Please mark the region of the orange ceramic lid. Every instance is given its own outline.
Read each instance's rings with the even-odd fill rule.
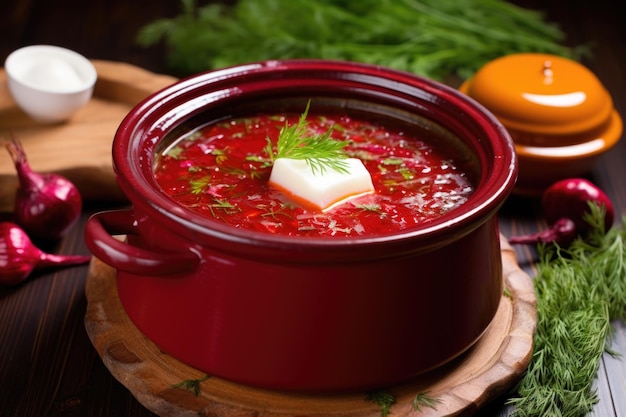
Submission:
[[[480,103],[493,113],[515,138],[517,143],[547,146],[571,145],[600,137],[611,142],[617,141],[622,132],[620,117],[614,109],[611,96],[593,73],[578,62],[554,55],[535,53],[522,53],[509,55],[489,62],[461,86],[460,90]]]

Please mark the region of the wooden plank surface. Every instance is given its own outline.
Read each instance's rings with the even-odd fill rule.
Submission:
[[[135,399],[130,391],[116,380],[102,362],[86,333],[84,319],[87,306],[85,287],[88,265],[36,274],[24,285],[11,288],[0,288],[0,417],[44,416],[117,417],[156,417]],[[16,2],[0,1],[0,55],[4,57],[19,46],[35,43],[51,43],[75,49],[91,59],[127,62],[158,73],[167,73],[162,47],[145,51],[133,44],[133,39],[139,27],[157,17],[175,15],[179,10],[179,1],[153,0],[147,8],[144,3],[122,0],[58,1],[28,0]],[[600,79],[611,93],[616,107],[622,115],[626,114],[626,29],[619,1],[607,0],[520,0],[516,3],[545,11],[549,19],[560,24],[568,36],[565,42],[572,44],[591,43],[593,55],[584,62]],[[596,417],[626,417],[626,325],[615,322],[614,349],[621,353],[621,358],[604,355],[596,384],[600,400],[592,415]],[[626,140],[621,142],[603,158],[590,177],[610,195],[619,214],[626,214]],[[544,227],[537,202],[512,199],[500,213],[501,233],[506,236],[533,231]],[[61,253],[88,254],[81,234],[86,220],[92,212],[118,206],[104,202],[94,206],[89,204],[79,222],[66,239],[45,249]],[[512,410],[505,405],[507,395],[503,395],[476,412],[479,417],[508,417]],[[515,249],[519,264],[529,275],[533,275],[536,256],[532,248],[520,247]]]

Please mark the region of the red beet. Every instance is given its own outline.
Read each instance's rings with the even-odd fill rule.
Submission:
[[[42,240],[56,240],[63,236],[72,225],[77,221],[82,209],[82,198],[74,184],[64,177],[53,173],[40,174],[32,170],[28,163],[24,149],[18,140],[13,138],[6,146],[14,162],[19,182],[16,196],[14,214],[15,222],[19,224],[31,238]]]
[[[90,256],[72,255],[57,255],[45,253],[34,245],[27,235],[17,224],[10,222],[0,222],[0,284],[9,285],[14,285],[26,280],[35,269],[50,267],[56,267],[83,264],[89,262]]]
[[[543,214],[550,227],[545,230],[534,234],[509,237],[509,244],[520,244],[556,243],[562,246],[568,245],[579,235],[584,236],[589,230],[590,226],[585,220],[585,216],[589,211],[589,201],[605,208],[605,229],[608,230],[612,226],[614,219],[614,210],[612,202],[606,194],[592,182],[582,178],[572,178],[556,182],[544,191],[541,199]]]

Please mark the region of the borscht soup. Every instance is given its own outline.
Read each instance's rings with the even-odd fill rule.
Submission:
[[[331,128],[332,138],[348,142],[344,149],[348,157],[361,159],[370,174],[375,191],[340,204],[327,211],[313,210],[296,203],[283,193],[268,184],[273,164],[266,150],[268,141],[275,145],[281,129],[298,122],[301,113],[267,113],[227,119],[203,125],[168,141],[157,154],[154,163],[154,176],[162,191],[182,206],[207,218],[226,223],[237,228],[287,236],[320,237],[362,237],[395,233],[428,223],[464,204],[473,192],[475,175],[470,168],[475,162],[468,153],[450,145],[451,140],[443,140],[440,132],[433,133],[430,129],[387,124],[356,115],[313,112],[307,115],[307,128],[314,134],[322,134]]]

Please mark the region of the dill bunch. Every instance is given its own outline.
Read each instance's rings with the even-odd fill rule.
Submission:
[[[533,356],[529,366],[517,390],[517,396],[508,401],[516,406],[515,416],[522,417],[556,416],[579,417],[587,415],[598,401],[597,393],[593,386],[602,354],[606,351],[610,353],[610,341],[613,328],[610,321],[626,318],[626,233],[623,228],[614,227],[605,233],[603,208],[590,203],[591,210],[585,220],[594,228],[586,238],[578,237],[567,249],[554,245],[542,245],[538,247],[540,257],[534,282],[537,298],[537,314],[538,318]]]
[[[169,67],[184,75],[254,61],[273,59],[306,58],[336,59],[368,63],[406,71],[439,80],[452,76],[467,78],[489,61],[508,54],[523,52],[543,52],[572,58],[585,52],[583,47],[571,49],[562,45],[565,35],[556,25],[546,22],[541,12],[522,8],[502,0],[358,0],[238,0],[234,5],[212,4],[197,8],[194,0],[182,0],[182,11],[179,16],[155,20],[142,28],[137,37],[137,44],[147,47],[162,41],[168,46],[167,57]]]

